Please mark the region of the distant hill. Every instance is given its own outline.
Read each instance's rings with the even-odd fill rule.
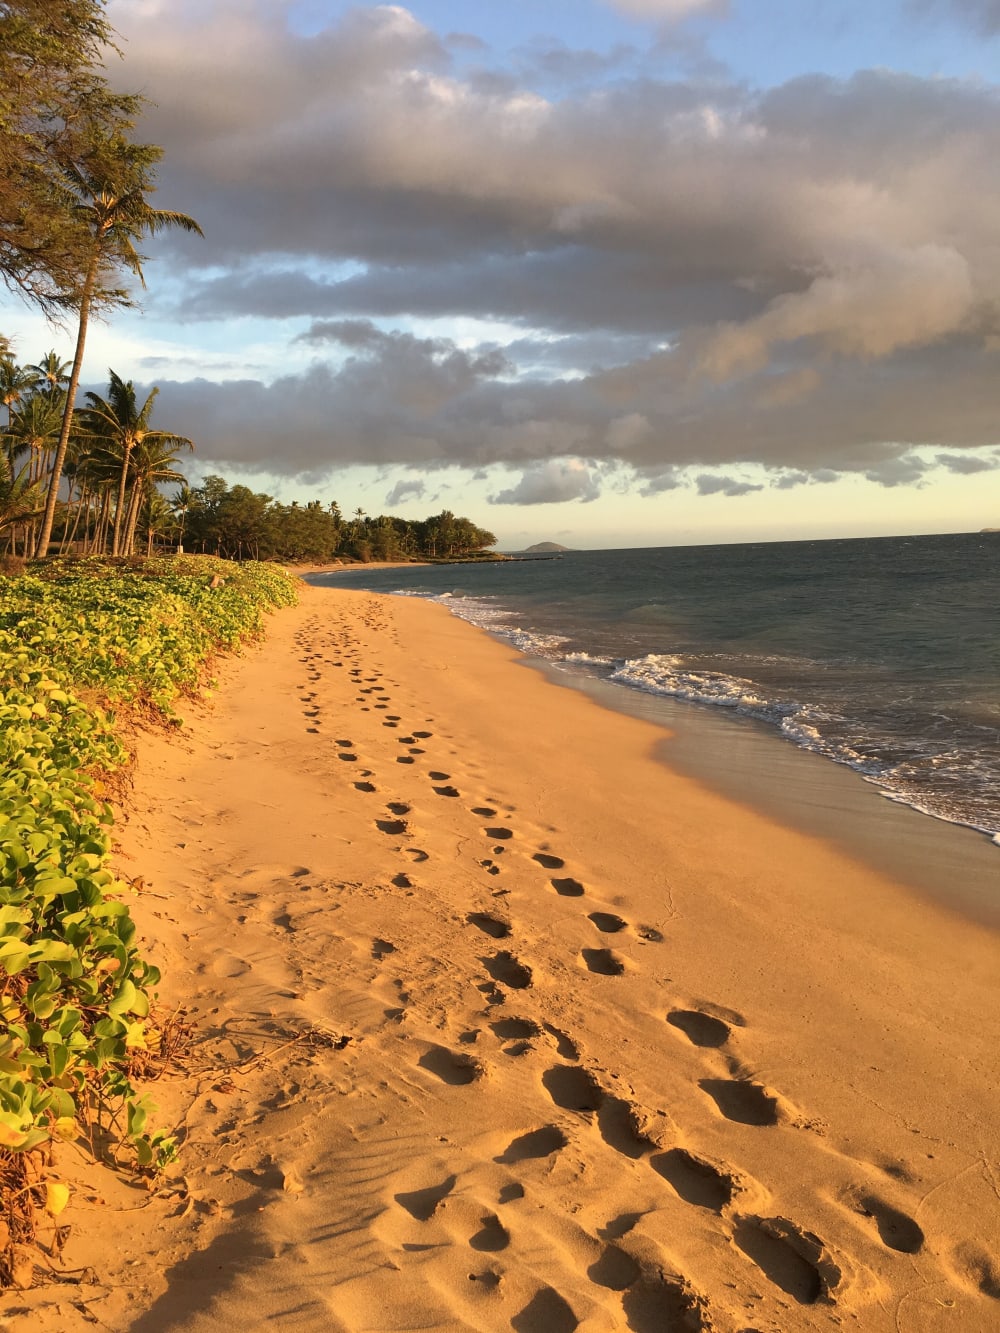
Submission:
[[[525,550],[524,554],[544,554],[565,552],[571,549],[557,543],[549,542],[542,542],[530,546]]]

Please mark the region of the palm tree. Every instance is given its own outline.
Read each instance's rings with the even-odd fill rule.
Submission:
[[[187,484],[183,484],[178,489],[170,501],[172,512],[177,522],[178,530],[177,553],[182,555],[187,514],[191,506],[193,498],[191,487]]]
[[[160,433],[147,434],[133,447],[131,463],[132,494],[128,509],[125,535],[122,544],[122,553],[127,555],[133,552],[136,526],[142,501],[146,501],[149,513],[166,514],[166,502],[157,488],[160,484],[171,482],[186,482],[185,475],[174,467],[179,451],[184,448],[193,449],[193,442],[182,437]],[[155,503],[157,499],[162,502],[158,508]]]
[[[44,515],[35,552],[36,558],[45,558],[50,541],[61,477],[73,421],[73,412],[82,366],[90,312],[95,299],[107,304],[128,301],[125,292],[108,287],[105,280],[126,268],[145,286],[142,269],[143,257],[133,244],[143,237],[173,227],[203,235],[198,223],[184,213],[152,208],[146,196],[153,189],[151,171],[163,151],[153,146],[129,144],[121,134],[113,136],[91,157],[92,167],[72,165],[65,169],[66,187],[75,200],[75,218],[90,235],[90,259],[72,303],[78,311],[77,342],[68,385],[62,428],[53,463]]]
[[[69,379],[70,362],[61,360],[54,349],[48,352],[39,363],[28,365],[27,370],[35,375],[37,385],[50,395],[54,394]]]
[[[44,469],[42,463],[43,451],[57,440],[61,426],[63,407],[61,391],[58,396],[54,393],[35,393],[20,405],[9,409],[9,420],[4,436],[11,459],[27,450],[29,451],[29,481],[40,482]]]
[[[9,356],[0,358],[0,402],[8,410],[8,422],[18,402],[37,386],[38,379],[32,368],[19,367]]]
[[[30,523],[39,517],[43,507],[42,494],[38,486],[29,479],[27,464],[15,472],[8,458],[0,453],[0,531],[13,528],[22,523]]]
[[[134,451],[148,444],[172,445],[175,451],[181,448],[194,448],[190,439],[169,432],[150,429],[149,421],[159,389],[154,388],[140,408],[132,381],[124,382],[112,369],[107,400],[94,392],[86,393],[88,405],[81,414],[84,433],[117,456],[119,471],[118,495],[113,527],[112,556],[123,554],[125,524],[125,499]]]

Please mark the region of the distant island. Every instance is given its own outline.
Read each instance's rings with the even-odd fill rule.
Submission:
[[[546,554],[566,552],[571,549],[557,543],[549,542],[543,542],[532,545],[525,549],[524,554]]]

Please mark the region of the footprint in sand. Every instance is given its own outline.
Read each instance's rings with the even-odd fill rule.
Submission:
[[[748,1216],[737,1219],[733,1237],[736,1244],[770,1281],[802,1305],[811,1305],[834,1290],[840,1279],[840,1271],[830,1258],[821,1239],[784,1218],[764,1218]]]
[[[623,975],[626,969],[625,961],[609,949],[599,949],[583,948],[581,952],[581,956],[588,971],[592,974],[615,977]]]
[[[622,931],[628,925],[623,919],[615,914],[602,912],[594,912],[589,914],[588,918],[598,930],[605,934],[613,934]]]
[[[483,1077],[485,1071],[481,1062],[474,1057],[463,1053],[458,1053],[441,1046],[432,1046],[417,1062],[419,1066],[427,1070],[449,1086],[465,1086]]]
[[[509,925],[485,913],[472,913],[467,916],[466,920],[486,934],[495,939],[503,939],[510,935],[511,929]]]
[[[777,1097],[759,1084],[743,1080],[701,1079],[698,1086],[713,1100],[724,1117],[734,1122],[757,1126],[773,1126],[779,1123],[779,1106]]]
[[[706,1309],[707,1304],[682,1277],[666,1277],[661,1268],[643,1275],[623,1293],[621,1300],[627,1327],[645,1333],[658,1333],[662,1330],[685,1330],[691,1333],[715,1327],[708,1319]]]
[[[428,739],[432,737],[433,733],[426,731],[415,731],[414,734],[416,738],[421,739]]]
[[[547,853],[539,852],[533,855],[532,859],[546,869],[555,870],[564,868],[565,862],[562,858]]]
[[[381,961],[386,957],[396,951],[396,947],[390,942],[380,938],[376,938],[372,944],[372,957],[377,961]]]
[[[415,759],[409,755],[405,755],[396,757],[396,763],[409,765],[414,763]]]
[[[557,878],[551,880],[551,884],[558,895],[568,897],[579,897],[584,895],[585,891],[584,886],[577,880],[573,878]]]
[[[519,1136],[512,1140],[503,1153],[494,1159],[499,1164],[513,1164],[532,1159],[537,1159],[549,1156],[567,1146],[568,1140],[562,1130],[552,1125],[547,1125]]]
[[[718,1213],[730,1203],[739,1186],[737,1176],[701,1157],[681,1148],[676,1148],[650,1158],[650,1164],[673,1188],[680,1198],[689,1203]]]
[[[495,876],[501,873],[500,867],[495,864],[491,859],[484,859],[478,863],[486,870],[488,874]]]
[[[404,802],[395,801],[387,803],[386,807],[393,815],[402,816],[411,812],[411,806]]]
[[[409,889],[413,887],[413,883],[409,876],[404,873],[400,873],[392,878],[391,882],[395,887],[403,889]]]
[[[448,785],[446,786],[434,786],[433,791],[441,797],[456,798],[460,796],[460,792],[454,786]]]
[[[496,816],[497,810],[491,807],[485,806],[480,807],[471,808],[471,813],[481,818],[491,818]],[[446,778],[449,775],[441,775]],[[436,775],[431,774],[432,778]]]
[[[580,1058],[580,1052],[575,1042],[564,1032],[550,1024],[544,1024],[545,1031],[552,1037],[556,1044],[557,1054],[564,1059],[575,1061]]]
[[[509,1017],[497,1021],[490,1024],[490,1028],[499,1039],[504,1041],[515,1040],[523,1040],[540,1036],[541,1030],[537,1023],[530,1020],[513,1017]]]
[[[337,758],[342,761],[347,762],[357,762],[358,756],[352,753],[343,751],[338,751]]]
[[[519,962],[510,952],[502,951],[492,957],[488,957],[481,960],[492,979],[513,989],[526,989],[532,985],[532,973],[530,968]]]
[[[731,1036],[731,1030],[725,1022],[711,1015],[692,1010],[673,1010],[666,1017],[666,1021],[678,1029],[695,1045],[701,1047],[718,1048],[725,1044]]]
[[[407,831],[408,825],[406,821],[401,819],[393,820],[380,819],[374,821],[377,828],[386,835],[393,836],[399,836]]]
[[[576,1067],[557,1065],[543,1072],[542,1083],[554,1103],[565,1110],[594,1112],[599,1109],[606,1097],[598,1081],[586,1070]]]
[[[925,1240],[924,1232],[913,1219],[887,1203],[874,1193],[858,1192],[850,1200],[858,1212],[874,1221],[881,1240],[887,1247],[902,1253],[913,1254],[920,1252]]]
[[[418,848],[415,847],[403,849],[404,853],[408,856],[416,863],[426,862],[429,858],[429,854],[425,851]]]
[[[490,826],[483,829],[486,836],[495,842],[508,840],[514,837],[513,830],[502,826]]]

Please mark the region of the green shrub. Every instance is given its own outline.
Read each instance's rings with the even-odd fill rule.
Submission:
[[[282,569],[263,565],[234,566],[208,557],[116,564],[104,561],[55,562],[20,578],[0,578],[0,1149],[23,1154],[54,1138],[73,1138],[95,1122],[116,1126],[142,1166],[156,1166],[172,1153],[171,1142],[145,1128],[149,1104],[136,1094],[129,1072],[139,1054],[156,1050],[160,1036],[149,1016],[159,973],[140,954],[125,897],[128,888],[109,871],[111,816],[103,781],[130,758],[110,710],[140,708],[176,722],[176,699],[199,688],[212,655],[260,635],[268,609],[295,601],[294,582]]]

